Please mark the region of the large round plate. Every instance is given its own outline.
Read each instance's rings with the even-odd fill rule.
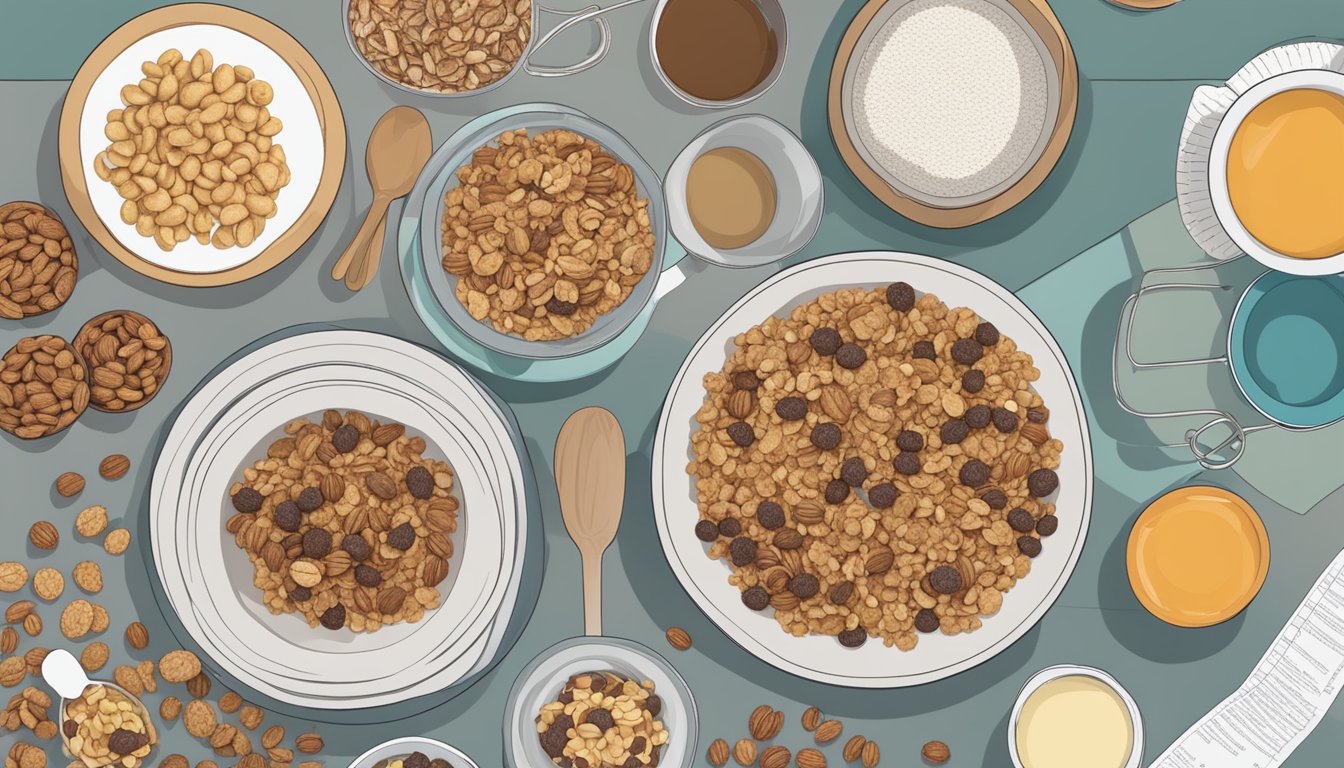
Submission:
[[[434,693],[450,694],[493,664],[515,623],[510,620],[519,595],[529,492],[523,473],[518,440],[507,416],[481,386],[453,365],[415,345],[373,333],[330,330],[291,336],[253,349],[222,368],[185,403],[168,436],[156,464],[151,493],[152,549],[158,574],[172,608],[187,631],[206,653],[206,660],[262,694],[284,704],[322,710],[348,710],[382,706]],[[232,658],[230,643],[204,630],[198,611],[205,603],[181,588],[181,574],[187,572],[188,550],[179,544],[176,515],[183,486],[200,441],[232,403],[270,379],[307,366],[329,365],[333,360],[351,361],[407,377],[398,391],[428,390],[422,402],[442,414],[444,420],[468,426],[479,436],[472,446],[488,458],[482,460],[493,480],[499,509],[506,510],[506,531],[512,534],[508,558],[509,579],[498,611],[487,614],[465,641],[428,657],[408,656],[406,670],[395,675],[352,685],[349,689],[293,692],[295,679],[313,681],[312,676],[256,674],[247,661]]]
[[[270,269],[294,253],[317,229],[332,205],[343,173],[347,140],[341,110],[326,76],[308,52],[282,29],[252,14],[214,4],[182,4],[151,11],[129,21],[106,38],[87,58],[70,86],[60,118],[59,151],[62,179],[72,208],[86,228],[114,257],[138,272],[169,283],[192,286],[218,286],[244,280]],[[167,253],[119,219],[120,197],[112,185],[98,178],[92,168],[93,160],[109,143],[103,133],[107,111],[121,108],[120,88],[141,79],[140,62],[153,60],[170,47],[189,57],[202,48],[210,50],[216,63],[245,64],[273,86],[276,95],[271,107],[285,125],[275,142],[284,147],[293,178],[276,199],[277,214],[251,246],[222,249],[190,239]]]
[[[1063,353],[1037,317],[1009,291],[974,271],[926,256],[886,252],[865,252],[830,256],[793,267],[768,279],[737,302],[695,344],[674,381],[662,411],[653,454],[653,492],[656,524],[669,565],[693,600],[728,636],[753,655],[784,671],[823,683],[866,688],[894,688],[928,683],[959,673],[995,656],[1029,631],[1039,621],[1061,593],[1080,556],[1089,525],[1092,490],[1091,447],[1081,398]],[[758,613],[745,608],[724,564],[707,556],[705,545],[694,536],[693,527],[699,516],[692,477],[686,473],[695,414],[704,401],[703,376],[720,370],[736,336],[772,316],[781,316],[818,295],[844,287],[880,287],[900,279],[922,292],[934,293],[950,307],[965,306],[975,311],[1032,355],[1042,375],[1034,386],[1051,409],[1051,432],[1063,443],[1057,504],[1060,527],[1033,563],[1032,572],[1004,596],[1002,609],[973,634],[927,636],[909,653],[872,641],[857,649],[846,649],[829,636],[793,637],[782,630],[769,611]]]
[[[876,43],[883,25],[913,0],[868,0],[845,32],[831,70],[828,97],[828,117],[831,134],[843,161],[870,193],[894,211],[923,225],[944,228],[964,227],[992,218],[1017,205],[1043,183],[1061,156],[1071,134],[1077,108],[1078,75],[1076,61],[1067,35],[1046,0],[961,0],[949,3],[965,10],[981,6],[986,14],[1003,17],[1021,28],[1037,50],[1045,70],[1050,94],[1045,124],[1034,132],[1015,132],[1011,140],[1031,145],[1026,162],[987,187],[949,197],[938,197],[918,190],[922,173],[915,163],[909,163],[910,179],[897,178],[874,159],[874,149],[864,144],[853,108],[854,92],[867,46]],[[968,61],[979,54],[977,50],[964,53]]]

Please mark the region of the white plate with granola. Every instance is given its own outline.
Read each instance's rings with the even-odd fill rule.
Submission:
[[[289,337],[263,346],[239,359],[208,382],[185,405],[161,453],[152,488],[155,563],[171,602],[189,632],[226,671],[254,689],[285,703],[327,709],[363,708],[396,702],[446,689],[488,667],[497,655],[517,596],[525,525],[525,501],[518,454],[504,417],[479,387],[454,366],[412,344],[374,334],[346,331],[328,331]],[[499,515],[508,541],[493,608],[482,612],[459,642],[441,642],[425,653],[401,653],[412,649],[400,641],[387,647],[402,657],[401,670],[382,678],[340,672],[345,661],[336,661],[327,669],[354,680],[333,685],[330,673],[316,676],[291,669],[259,673],[257,657],[238,658],[239,639],[226,631],[214,632],[221,624],[216,616],[206,621],[196,614],[220,597],[218,591],[207,592],[208,602],[184,589],[181,573],[191,571],[190,543],[182,546],[177,513],[187,501],[179,498],[203,437],[231,404],[279,376],[308,367],[327,365],[333,360],[350,360],[401,379],[391,385],[392,395],[404,397],[413,390],[421,405],[437,413],[438,421],[460,427],[474,435],[465,442],[479,458],[454,460],[454,472],[459,472],[458,462],[482,465],[488,494],[468,503],[473,513]],[[432,621],[428,616],[411,637],[416,641],[430,639],[437,632],[423,631]],[[347,382],[355,377],[347,372],[336,377]],[[206,541],[203,533],[187,541]],[[330,378],[310,372],[311,379]]]
[[[996,655],[1031,630],[1058,597],[1077,563],[1089,524],[1092,482],[1090,446],[1081,397],[1061,350],[1037,318],[1007,290],[972,270],[925,256],[884,251],[833,255],[794,267],[766,280],[729,309],[693,347],[668,393],[654,446],[653,497],[660,538],[671,568],[692,598],[735,642],[771,665],[808,679],[851,687],[886,688],[923,684],[964,671]]]
[[[236,634],[238,627],[256,625],[266,632],[246,636],[249,655],[311,674],[321,671],[326,682],[373,679],[404,668],[407,657],[457,643],[502,591],[506,543],[497,504],[466,439],[444,418],[402,391],[405,381],[333,365],[273,379],[229,411],[202,442],[196,471],[187,476],[189,498],[201,500],[193,518],[179,522],[179,544],[185,546],[197,587],[223,573],[235,589],[208,593],[222,621],[216,626]],[[307,601],[287,600],[280,589],[294,577],[271,578],[259,553],[240,550],[225,523],[239,514],[229,500],[243,468],[255,467],[278,437],[276,426],[310,418],[314,404],[348,402],[354,398],[371,418],[407,425],[406,437],[419,437],[429,443],[418,466],[450,464],[453,492],[438,499],[472,500],[432,529],[425,508],[406,492],[392,498],[391,505],[407,504],[385,522],[360,524],[367,545],[355,557],[343,545],[340,532],[317,537],[326,552],[277,557],[285,569],[311,561],[327,571],[316,575]],[[318,528],[318,516],[335,518],[349,505],[342,499],[293,516],[296,538]],[[403,604],[390,612],[359,608],[352,600],[360,592],[375,600],[393,588]],[[282,509],[268,503],[246,522],[265,522],[267,532],[284,523]],[[337,632],[316,621],[328,607],[346,615]],[[407,516],[408,550],[401,552],[392,542],[399,518]],[[364,586],[343,574],[360,570],[364,564],[380,573],[361,572],[379,584]],[[334,672],[326,669],[335,653],[354,666]],[[447,576],[424,576],[432,568],[445,568]],[[253,584],[256,578],[266,579],[266,595]],[[244,488],[272,482],[264,475]],[[435,529],[445,534],[427,545]],[[381,654],[395,644],[396,656]],[[283,612],[273,615],[267,603]],[[368,532],[380,528],[377,539]],[[330,380],[310,383],[317,376]]]
[[[489,622],[493,616],[491,612],[429,613],[420,623],[393,625],[380,632],[359,636],[390,653],[366,652],[354,654],[339,654],[340,639],[350,642],[350,638],[339,638],[316,645],[337,645],[337,649],[325,648],[326,670],[316,675],[304,661],[312,662],[316,654],[307,638],[300,649],[281,647],[259,656],[253,646],[277,630],[269,625],[276,619],[293,619],[293,616],[267,617],[264,611],[243,612],[231,620],[221,619],[218,605],[230,606],[235,600],[247,608],[249,588],[239,587],[229,591],[216,590],[204,592],[206,599],[199,599],[188,608],[192,616],[211,636],[216,655],[232,661],[243,672],[236,672],[263,691],[272,686],[281,687],[288,692],[302,691],[305,695],[338,697],[343,694],[356,695],[376,684],[381,691],[402,684],[408,679],[418,680],[447,664],[460,671],[472,665],[480,655],[484,644],[473,629],[454,644],[449,636],[454,622],[477,626]],[[478,502],[476,512],[483,517],[490,514],[489,504]],[[193,498],[200,498],[202,486],[196,483],[189,485]],[[191,537],[192,542],[210,542],[211,538],[202,532]],[[252,672],[270,669],[261,679],[252,679]],[[367,657],[369,663],[349,664],[357,656]],[[233,543],[231,537],[219,548],[227,553]],[[469,494],[479,501],[484,497],[479,488]],[[198,552],[187,558],[188,562],[198,562],[202,558]],[[300,664],[273,666],[278,661],[296,661]],[[298,622],[300,635],[309,629],[305,623]],[[312,390],[303,390],[296,397],[308,398]],[[472,596],[464,590],[459,592],[453,591],[465,599]],[[370,388],[365,387],[361,390],[367,398]],[[487,520],[476,519],[477,528]],[[460,628],[450,634],[461,636]],[[217,532],[213,541],[221,541]],[[468,621],[473,614],[480,618]],[[239,613],[235,604],[232,612]]]

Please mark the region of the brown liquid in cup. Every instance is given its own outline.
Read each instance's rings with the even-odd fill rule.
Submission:
[[[777,40],[764,15],[753,0],[669,0],[662,12],[654,39],[658,62],[666,76],[680,89],[691,96],[706,101],[726,101],[742,96],[763,82],[773,69],[778,56]]]
[[[741,248],[757,240],[767,231],[775,216],[777,203],[776,185],[769,169],[756,155],[738,147],[720,147],[699,155],[688,172],[686,191],[688,214],[697,231],[711,247],[724,250]]]

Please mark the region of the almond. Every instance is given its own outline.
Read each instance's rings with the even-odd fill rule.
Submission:
[[[894,553],[889,549],[885,547],[880,547],[870,552],[865,563],[866,572],[870,575],[876,575],[885,573],[891,569],[894,563]]]
[[[422,575],[425,586],[434,587],[441,583],[447,577],[449,570],[449,566],[446,560],[436,555],[428,555],[426,558]]]
[[[337,502],[343,498],[345,489],[345,482],[342,477],[334,473],[323,475],[319,483],[319,488],[325,500],[329,502]]]
[[[769,705],[760,705],[753,710],[749,716],[748,725],[748,729],[753,739],[761,741],[767,740],[768,736],[764,735],[764,731],[770,720],[770,716],[774,710]]]
[[[1013,452],[1008,454],[1004,460],[1004,471],[1005,479],[1010,480],[1019,478],[1024,476],[1031,470],[1031,459],[1027,454],[1019,452]]]
[[[818,750],[811,748],[807,748],[799,751],[796,757],[796,763],[799,768],[826,768],[827,762],[823,754]]]
[[[824,413],[833,421],[839,424],[847,422],[851,415],[852,405],[848,395],[843,387],[832,384],[822,388],[819,403]]]
[[[803,537],[799,532],[790,528],[785,528],[777,531],[773,538],[773,545],[782,550],[792,550],[797,549],[802,546],[804,542]]]
[[[751,766],[756,763],[757,753],[757,746],[751,739],[740,739],[735,744],[733,750],[733,756],[736,762],[743,767]]]
[[[1035,445],[1041,445],[1048,441],[1050,437],[1048,430],[1043,424],[1031,421],[1028,421],[1021,426],[1020,434]]]
[[[796,522],[803,525],[815,525],[824,522],[824,509],[814,501],[804,500],[793,506],[793,517]]]
[[[787,768],[790,762],[792,756],[790,752],[786,747],[776,745],[766,748],[760,755],[759,762],[760,768]]]
[[[379,472],[372,472],[365,476],[365,483],[370,492],[381,499],[386,500],[392,500],[397,494],[396,484],[386,474]]]
[[[19,624],[34,611],[36,606],[34,602],[30,600],[22,600],[12,603],[6,610],[4,615],[6,623],[13,624]]]
[[[296,738],[295,746],[301,752],[307,754],[315,754],[320,753],[324,746],[323,738],[316,733],[304,733]]]
[[[853,762],[859,760],[862,754],[863,749],[867,741],[862,735],[855,735],[848,740],[843,748],[842,757],[847,762]]]
[[[874,768],[878,765],[880,758],[880,751],[877,743],[870,740],[864,744],[861,755],[862,765],[866,768]]]
[[[38,521],[31,526],[29,533],[29,540],[35,547],[45,550],[54,550],[59,542],[59,533],[53,524],[47,521]]]
[[[58,494],[67,498],[75,496],[83,490],[85,483],[83,476],[75,472],[67,472],[60,475],[55,482],[55,487]]]
[[[376,603],[377,610],[381,613],[388,615],[396,614],[401,609],[406,597],[406,592],[402,589],[398,587],[388,587],[379,591]]]
[[[720,738],[714,740],[707,749],[707,758],[711,765],[720,768],[726,764],[730,756],[729,746],[725,740]]]
[[[755,395],[749,390],[735,390],[728,398],[726,404],[726,409],[731,416],[738,419],[743,419],[751,414],[755,407]]]
[[[128,457],[122,454],[113,454],[104,458],[99,465],[99,474],[104,478],[110,480],[118,479],[126,474],[130,467],[130,461]]]
[[[930,741],[923,746],[921,753],[924,759],[931,763],[938,764],[947,762],[950,758],[950,749],[946,743],[939,741]]]
[[[372,442],[377,446],[384,447],[401,437],[405,432],[404,426],[400,424],[384,424],[375,429],[371,436]]]
[[[138,650],[142,650],[147,647],[149,640],[147,628],[141,623],[137,621],[128,625],[125,632],[125,636],[128,644],[133,648]]]
[[[802,727],[807,731],[814,731],[819,725],[824,717],[822,713],[817,707],[813,706],[807,708],[804,712],[801,719]]]
[[[827,720],[819,724],[814,733],[814,739],[819,744],[826,744],[834,740],[839,737],[843,729],[843,724],[838,720]]]
[[[683,651],[687,650],[691,647],[692,643],[691,637],[687,631],[679,627],[671,627],[666,632],[666,637],[669,644],[676,649]]]

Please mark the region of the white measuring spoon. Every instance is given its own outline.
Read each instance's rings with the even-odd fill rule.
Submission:
[[[78,659],[64,649],[55,649],[48,653],[42,663],[41,672],[45,681],[61,698],[59,711],[60,723],[64,725],[67,701],[80,698],[88,687],[98,685],[115,690],[135,706],[146,727],[146,731],[150,739],[151,751],[141,758],[142,764],[158,743],[155,728],[147,709],[137,696],[110,682],[92,680],[86,674]],[[61,728],[62,739],[71,754],[79,754],[70,748],[69,739]],[[111,765],[113,762],[93,764],[84,761],[87,768],[97,768],[102,765]]]

